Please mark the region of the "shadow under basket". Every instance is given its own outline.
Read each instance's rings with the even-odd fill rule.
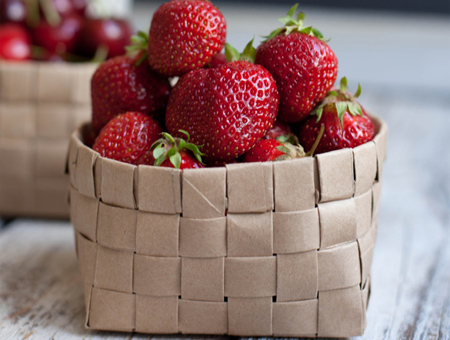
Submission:
[[[380,119],[373,117],[377,133],[374,140],[354,149],[344,149],[306,158],[280,162],[231,164],[225,167],[185,170],[147,166],[134,166],[104,158],[83,144],[77,131],[71,137],[69,156],[71,218],[75,228],[77,251],[84,286],[86,309],[86,327],[93,329],[147,333],[224,334],[243,336],[330,337],[347,337],[361,335],[366,327],[366,310],[370,293],[370,269],[376,235],[382,171],[387,141],[387,126]]]
[[[89,63],[79,64],[40,62],[18,62],[0,61],[0,216],[9,217],[25,216],[36,217],[69,218],[69,207],[67,203],[67,194],[68,178],[64,173],[69,140],[73,130],[83,122],[89,120],[91,115],[90,78],[98,65]]]

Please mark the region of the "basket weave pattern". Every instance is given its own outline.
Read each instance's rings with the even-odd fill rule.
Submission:
[[[370,268],[376,235],[382,167],[385,156],[387,127],[374,117],[378,133],[374,141],[353,149],[347,149],[297,160],[269,163],[230,164],[226,167],[179,171],[175,169],[130,165],[103,158],[82,144],[77,132],[72,136],[69,154],[71,216],[76,232],[77,251],[84,286],[87,312],[86,326],[93,329],[154,333],[223,334],[246,336],[291,336],[348,337],[362,334],[366,324],[365,316],[370,288]]]
[[[69,217],[69,209],[67,202],[67,186],[68,180],[64,173],[69,138],[74,129],[90,117],[90,78],[96,68],[95,64],[64,64],[29,62],[23,63],[0,62],[0,215],[9,216],[22,216]]]

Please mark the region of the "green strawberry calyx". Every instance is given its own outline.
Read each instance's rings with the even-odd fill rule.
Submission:
[[[341,129],[343,128],[343,117],[346,111],[347,112],[354,116],[358,115],[363,116],[363,112],[361,106],[356,100],[360,96],[361,92],[361,87],[358,83],[358,90],[353,94],[347,92],[347,78],[343,77],[340,82],[339,89],[333,90],[329,92],[322,102],[312,113],[313,115],[317,115],[317,122],[319,122],[323,114],[324,108],[331,109],[335,110],[340,121]]]
[[[148,58],[148,50],[149,38],[148,34],[142,31],[139,31],[138,34],[131,37],[131,43],[130,45],[126,47],[127,55],[134,57],[137,57],[137,61],[136,65],[138,66],[143,63],[142,62]]]
[[[262,42],[266,42],[276,36],[281,34],[288,35],[294,32],[301,33],[318,38],[320,40],[326,42],[321,32],[317,29],[311,26],[305,27],[303,23],[305,16],[303,12],[299,12],[295,17],[295,14],[298,4],[295,4],[288,12],[286,16],[278,19],[284,24],[284,27],[275,30],[271,32],[268,36],[264,36],[265,40]]]
[[[298,144],[296,145],[292,144],[286,141],[284,142],[279,141],[282,145],[277,146],[276,149],[284,154],[280,156],[275,159],[275,161],[279,161],[292,159],[305,157],[307,155],[306,154],[302,146]]]
[[[198,146],[192,143],[189,143],[190,136],[188,132],[183,130],[178,131],[186,135],[186,139],[171,136],[168,132],[164,132],[161,134],[163,137],[153,143],[150,149],[153,151],[153,156],[155,159],[154,166],[160,166],[168,158],[175,168],[180,169],[182,159],[180,154],[182,151],[189,150],[198,161],[203,164],[201,156],[205,155],[200,151]]]
[[[225,44],[225,55],[227,59],[229,62],[243,60],[248,62],[253,63],[255,62],[256,54],[256,50],[253,46],[254,38],[246,45],[242,53],[239,53],[236,48],[235,48],[228,43]]]
[[[323,124],[322,124],[319,131],[318,135],[313,145],[309,151],[305,152],[303,147],[299,144],[297,138],[295,143],[291,143],[292,139],[289,141],[290,136],[286,135],[278,137],[277,139],[282,145],[276,147],[276,149],[284,153],[284,155],[277,157],[276,161],[286,160],[291,159],[307,157],[313,156],[316,149],[324,133],[325,128]]]
[[[283,135],[276,137],[276,141],[277,140],[282,143],[288,142],[294,145],[298,145],[299,143],[299,141],[296,135],[292,133],[284,135]]]

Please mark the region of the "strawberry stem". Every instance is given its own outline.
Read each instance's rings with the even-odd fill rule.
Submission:
[[[321,125],[318,136],[317,136],[315,141],[312,147],[306,154],[306,156],[313,156],[314,153],[316,149],[319,144],[322,137],[325,129],[324,124],[321,124]]]
[[[236,48],[235,48],[228,43],[225,44],[225,55],[227,59],[229,62],[242,60],[240,61],[246,61],[252,63],[254,63],[256,58],[256,50],[253,46],[254,38],[246,45],[242,53],[239,53]]]
[[[297,8],[299,4],[295,4],[288,12],[286,16],[278,19],[284,24],[284,27],[275,30],[271,32],[268,36],[264,36],[265,40],[262,42],[266,42],[276,36],[282,34],[289,35],[290,33],[297,32],[316,37],[320,40],[325,41],[325,40],[321,32],[317,29],[311,26],[307,27],[304,26],[303,23],[305,16],[303,12],[299,12],[296,17],[294,16]]]
[[[131,43],[130,45],[126,47],[127,55],[131,56],[132,57],[137,57],[137,61],[136,64],[137,66],[141,65],[143,61],[147,59],[148,55],[148,47],[149,39],[148,34],[142,31],[139,31],[138,34],[131,37]]]
[[[189,150],[200,163],[203,164],[201,156],[204,155],[195,144],[189,142],[190,137],[189,133],[183,130],[178,131],[186,135],[186,140],[179,138],[175,138],[166,132],[160,134],[164,137],[154,142],[150,149],[153,150],[153,156],[155,160],[154,166],[160,166],[167,158],[173,164],[175,168],[180,169],[182,160],[180,153],[185,150]]]

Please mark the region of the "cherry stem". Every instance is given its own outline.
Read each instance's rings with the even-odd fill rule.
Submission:
[[[39,5],[39,0],[25,0],[26,10],[27,8],[27,14],[26,21],[28,26],[31,27],[36,27],[40,20]]]
[[[52,26],[56,26],[61,22],[61,18],[55,7],[55,6],[52,0],[40,0],[40,2],[45,18],[50,25]]]
[[[109,50],[107,46],[103,45],[100,45],[96,50],[94,57],[91,60],[91,62],[94,62],[101,63],[107,60]]]
[[[325,128],[323,124],[321,124],[320,130],[318,135],[312,147],[308,152],[306,155],[307,156],[312,156],[314,153],[324,133],[324,130]]]

